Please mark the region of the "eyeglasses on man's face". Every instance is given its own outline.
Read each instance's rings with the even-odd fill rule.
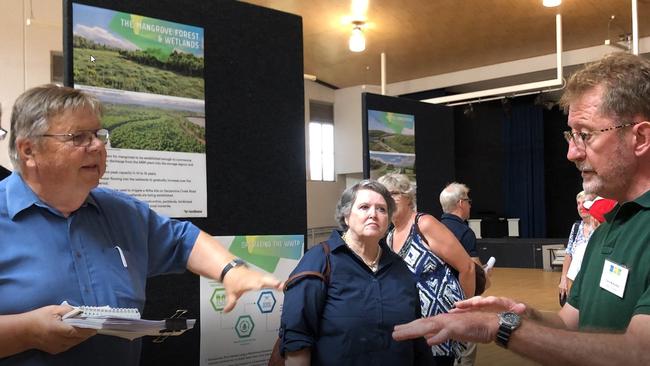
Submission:
[[[593,131],[589,132],[566,131],[562,132],[567,143],[573,142],[575,146],[584,149],[586,146],[586,144],[592,137],[604,132],[616,130],[638,124],[638,122],[631,122],[611,127]]]
[[[472,202],[472,199],[468,198],[462,198],[459,200],[464,201],[468,202],[471,206]]]
[[[98,129],[96,130],[89,130],[79,131],[75,133],[49,134],[43,134],[38,136],[46,137],[50,137],[63,138],[63,141],[72,141],[74,146],[81,147],[89,147],[95,137],[103,144],[106,144],[109,138],[109,131],[106,129]]]

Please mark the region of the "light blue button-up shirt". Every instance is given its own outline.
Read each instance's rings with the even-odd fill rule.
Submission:
[[[40,200],[16,172],[0,183],[0,314],[15,314],[66,301],[73,305],[124,307],[134,307],[142,311],[145,303],[146,278],[159,274],[184,271],[189,255],[200,230],[191,223],[174,220],[157,214],[146,204],[125,194],[105,188],[93,189],[83,205],[66,219],[59,211]],[[138,365],[140,352],[140,342],[105,336],[95,336],[81,344],[56,356],[33,350],[0,360],[0,365],[59,365],[87,364],[100,365]]]

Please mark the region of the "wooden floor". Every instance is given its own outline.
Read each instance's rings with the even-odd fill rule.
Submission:
[[[558,301],[558,287],[560,272],[546,272],[540,269],[500,268],[494,268],[491,279],[492,285],[485,293],[485,295],[502,296],[513,298],[529,304],[538,309],[556,311],[560,309]],[[515,366],[538,365],[532,362],[493,344],[479,344],[475,366],[491,366],[495,365],[506,366]]]

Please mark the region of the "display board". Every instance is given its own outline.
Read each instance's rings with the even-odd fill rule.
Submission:
[[[201,366],[216,365],[230,366],[257,365],[266,365],[270,356],[272,348],[278,337],[278,330],[280,326],[280,317],[285,296],[281,291],[266,289],[247,293],[240,298],[235,308],[229,313],[222,312],[226,303],[225,290],[219,282],[201,277]],[[262,236],[251,236],[217,237],[220,242],[233,253],[246,260],[249,265],[257,270],[267,272],[279,278],[287,278],[302,256],[304,244],[304,235],[266,235]]]
[[[376,179],[385,174],[390,173],[399,173],[407,175],[413,183],[416,183],[415,158],[415,119],[413,115],[374,110],[371,109],[367,111],[368,128],[368,142],[369,158],[370,178]]]
[[[171,0],[64,0],[64,48],[66,84],[73,85],[73,65],[72,2],[197,27],[204,29],[205,141],[207,192],[207,217],[191,217],[191,221],[209,234],[220,236],[247,235],[283,235],[287,233],[306,233],[306,217],[304,89],[302,58],[302,25],[300,17],[237,1]],[[190,273],[150,278],[147,284],[147,296],[143,317],[154,319],[168,317],[178,308],[188,309],[187,317],[200,319],[200,289],[199,277]],[[178,337],[171,337],[159,344],[144,338],[141,365],[198,365],[200,361],[200,325]]]
[[[163,20],[146,16],[72,2],[72,82],[74,87],[94,94],[103,104],[102,128],[109,130],[109,141],[107,145],[107,169],[99,184],[127,193],[146,202],[155,210],[170,217],[207,217],[206,163],[205,156],[205,129],[204,28]]]
[[[362,96],[363,146],[364,178],[376,178],[384,172],[392,170],[415,177],[417,189],[417,210],[433,214],[439,217],[441,213],[438,197],[441,190],[455,178],[454,157],[454,135],[453,116],[451,108],[429,104],[402,98],[385,96],[365,92]],[[383,145],[385,150],[401,150],[393,153],[393,157],[400,157],[402,161],[398,163],[392,163],[388,160],[387,168],[373,172],[372,152],[379,145]],[[410,162],[406,157],[414,160],[414,169],[407,166]],[[412,150],[415,155],[408,155]],[[375,161],[374,168],[378,166]]]

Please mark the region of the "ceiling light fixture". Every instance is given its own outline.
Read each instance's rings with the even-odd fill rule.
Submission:
[[[556,7],[562,4],[562,0],[543,0],[543,6],[546,7]]]
[[[349,39],[349,47],[350,51],[355,52],[361,52],[365,50],[366,45],[365,36],[363,32],[362,27],[365,23],[362,21],[352,21],[353,29],[351,35]]]
[[[369,4],[369,0],[352,0],[351,3],[351,15],[353,19],[361,20],[365,20],[368,10]]]

